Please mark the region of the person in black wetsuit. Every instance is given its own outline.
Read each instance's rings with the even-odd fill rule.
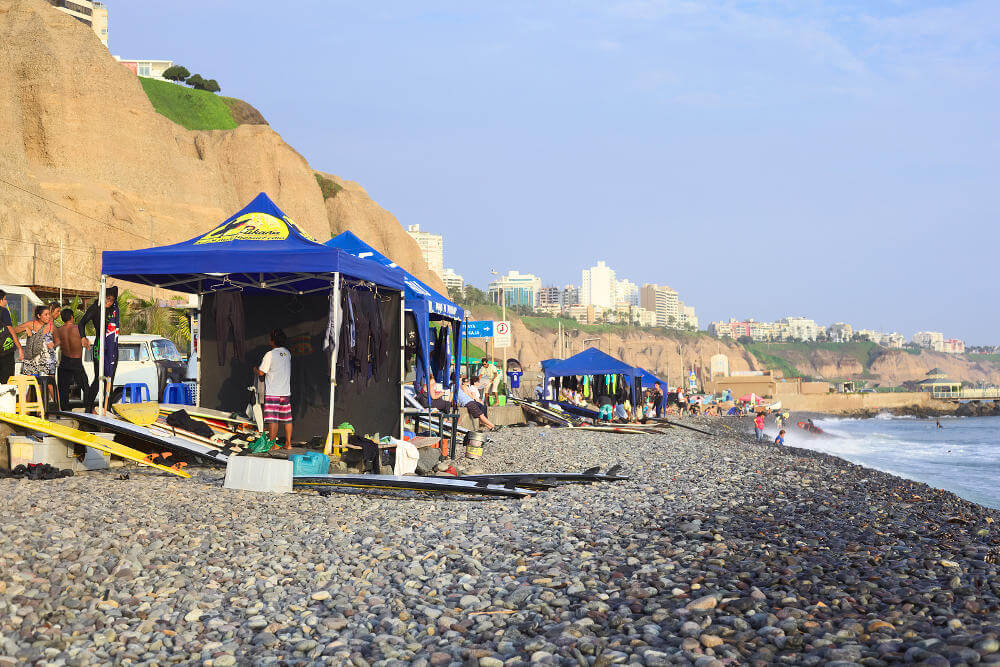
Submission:
[[[98,299],[92,303],[77,324],[80,337],[86,337],[86,326],[89,322],[95,326],[95,343],[92,347],[94,379],[84,396],[84,407],[87,412],[93,412],[98,392],[102,368],[101,357],[104,357],[103,373],[107,379],[106,394],[106,403],[114,386],[114,378],[117,367],[117,345],[119,321],[117,303],[118,290],[116,286],[106,288],[105,311],[105,322],[103,327],[97,326],[100,315],[100,305]]]

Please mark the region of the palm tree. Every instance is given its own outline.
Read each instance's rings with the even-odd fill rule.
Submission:
[[[170,339],[181,349],[185,349],[189,343],[191,335],[189,320],[183,311],[161,306],[151,299],[140,299],[125,289],[119,297],[119,317],[123,333],[144,333],[160,335]]]

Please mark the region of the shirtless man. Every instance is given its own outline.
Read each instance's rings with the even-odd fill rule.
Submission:
[[[61,311],[61,318],[64,324],[54,330],[55,343],[61,348],[61,358],[58,368],[57,379],[60,410],[69,411],[69,398],[70,386],[74,383],[82,389],[86,389],[88,384],[82,361],[82,349],[90,346],[90,341],[80,335],[73,311],[67,307]]]

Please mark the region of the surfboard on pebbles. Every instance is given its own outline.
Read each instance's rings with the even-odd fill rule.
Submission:
[[[51,422],[34,416],[6,413],[0,413],[0,420],[15,427],[39,432],[91,448],[181,477],[190,478],[190,474],[183,470],[184,463],[166,465],[170,452],[159,452],[148,454],[94,434]],[[75,413],[54,413],[60,416],[78,418]]]
[[[218,447],[209,446],[183,438],[177,437],[165,432],[155,429],[155,424],[146,427],[116,418],[87,413],[59,412],[59,416],[75,420],[90,427],[121,435],[133,437],[153,447],[160,449],[165,448],[180,452],[195,455],[210,462],[223,464],[227,463],[229,454]]]

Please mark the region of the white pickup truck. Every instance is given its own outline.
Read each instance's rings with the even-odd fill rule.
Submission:
[[[118,353],[118,362],[112,394],[112,402],[116,402],[121,393],[121,387],[129,383],[144,383],[149,388],[151,400],[158,401],[161,397],[167,382],[183,382],[188,372],[187,362],[177,349],[173,342],[159,335],[147,334],[127,334],[119,336]],[[89,382],[93,382],[93,360],[91,349],[87,348],[83,355],[84,366]],[[82,401],[82,394],[73,390],[71,397]],[[93,336],[88,337],[93,344]]]

